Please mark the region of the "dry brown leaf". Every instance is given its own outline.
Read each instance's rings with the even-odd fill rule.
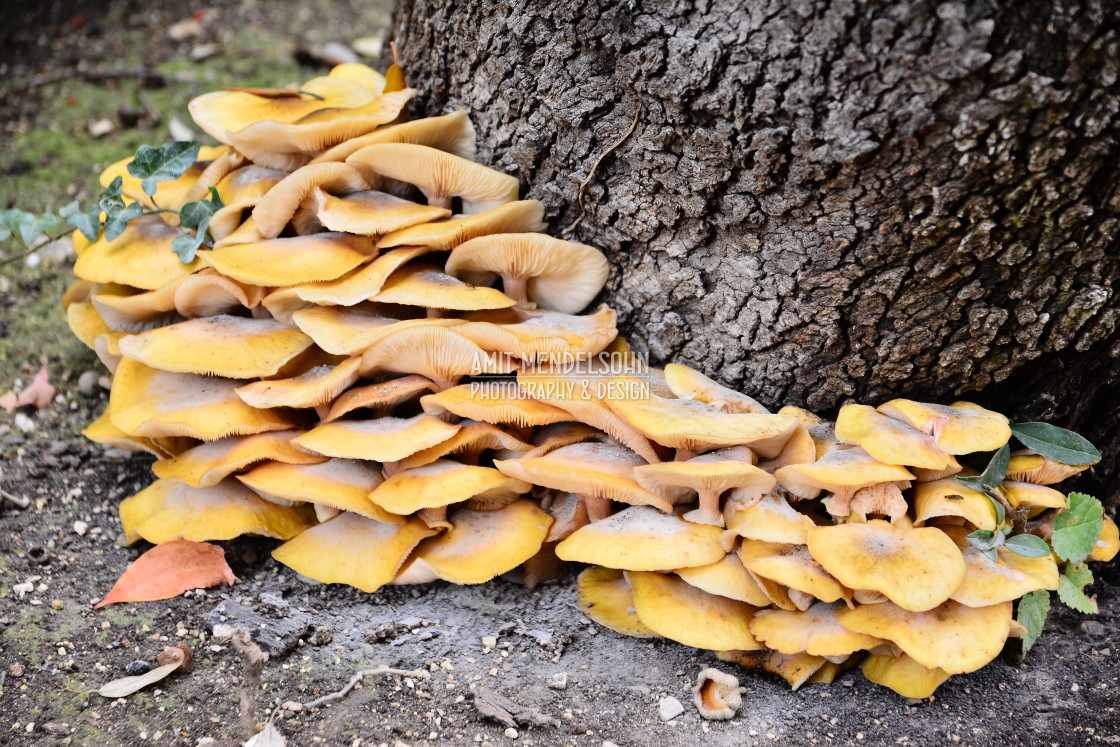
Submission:
[[[223,550],[218,546],[184,540],[174,540],[156,546],[139,557],[128,567],[105,598],[93,608],[98,609],[111,603],[161,600],[176,597],[189,589],[204,588],[224,584],[232,584],[237,580],[225,560]]]
[[[0,397],[0,407],[10,414],[20,407],[31,406],[40,409],[50,404],[53,400],[57,390],[49,382],[49,373],[45,365],[36,375],[30,385],[17,395],[15,392],[10,392]]]

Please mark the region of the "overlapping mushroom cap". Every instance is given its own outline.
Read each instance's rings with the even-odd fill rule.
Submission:
[[[847,404],[833,423],[800,407],[769,407],[684,364],[651,369],[617,332],[617,313],[605,304],[583,313],[603,289],[610,267],[598,248],[547,236],[542,203],[518,198],[518,178],[475,162],[474,130],[465,112],[404,122],[409,90],[398,66],[386,78],[361,65],[343,65],[295,90],[240,89],[202,96],[191,105],[200,127],[223,142],[147,195],[125,159],[101,174],[105,187],[120,176],[123,201],[174,208],[215,191],[222,202],[193,261],[180,263],[170,244],[191,234],[172,211],[143,216],[112,241],[75,237],[77,282],[63,295],[70,327],[115,374],[108,411],[84,432],[99,443],[154,455],[157,482],[123,502],[120,513],[128,541],[215,540],[256,533],[283,541],[274,558],[309,578],[373,591],[386,584],[483,583],[500,575],[531,586],[557,576],[566,561],[592,564],[578,579],[580,607],[594,620],[624,635],[665,638],[779,675],[793,686],[830,681],[861,662],[866,677],[911,697],[925,697],[951,675],[975,670],[994,657],[1008,635],[1028,632],[1009,621],[1013,599],[1059,586],[1059,562],[1025,537],[985,550],[1015,527],[1046,536],[1058,512],[1076,504],[1052,485],[1084,469],[1028,451],[1013,452],[1005,479],[981,492],[962,484],[980,468],[975,455],[1007,445],[1012,433],[1005,417],[965,401],[947,407],[899,399],[878,407]],[[727,717],[738,686],[708,673],[697,684],[697,701],[709,717]],[[1105,518],[1088,560],[1109,560],[1120,547],[1116,523]]]

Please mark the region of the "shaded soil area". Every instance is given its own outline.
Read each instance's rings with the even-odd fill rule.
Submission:
[[[833,686],[811,685],[793,693],[777,678],[745,671],[674,643],[624,638],[587,622],[576,608],[573,574],[533,592],[504,580],[472,588],[435,584],[373,593],[306,583],[268,557],[274,542],[248,539],[223,544],[239,584],[162,602],[90,609],[143,548],[122,547],[116,505],[149,482],[149,459],[88,445],[77,432],[106,405],[103,389],[79,385],[79,373],[96,369],[96,360],[70,336],[57,301],[72,261],[63,256],[0,268],[0,391],[23,384],[46,363],[60,392],[49,408],[28,414],[30,431],[0,411],[0,515],[0,743],[15,745],[235,744],[244,738],[239,721],[239,688],[244,663],[225,641],[211,639],[214,623],[250,624],[259,642],[271,651],[249,716],[259,725],[271,717],[290,745],[429,744],[621,745],[864,744],[1068,745],[1120,743],[1120,574],[1115,566],[1098,569],[1100,614],[1092,619],[1056,609],[1044,637],[1022,665],[1003,658],[976,674],[952,678],[929,700],[910,702],[849,672]],[[164,142],[172,115],[187,121],[184,106],[192,95],[223,84],[286,85],[314,72],[292,56],[297,40],[317,44],[374,35],[388,22],[384,3],[383,2],[57,3],[3,5],[3,75],[8,95],[0,99],[0,207],[50,208],[91,191],[97,170],[146,142]],[[110,701],[90,692],[179,640],[195,651],[194,667],[126,699]],[[703,722],[691,705],[689,687],[706,665],[736,673],[747,690],[738,717],[728,722]],[[139,66],[187,81],[155,87],[139,80],[91,81],[77,75],[19,93],[32,75],[63,73],[83,61],[93,69]],[[428,671],[428,677],[368,679],[342,700],[308,713],[276,709],[289,700],[305,701],[340,689],[357,670],[380,664]],[[486,689],[556,719],[557,726],[508,728],[480,714],[474,695]],[[198,36],[174,44],[165,37],[170,24],[192,18],[197,10],[204,19]],[[679,698],[686,710],[669,722],[659,719],[659,704],[665,697]],[[90,125],[106,118],[116,127],[105,136],[90,135]],[[132,125],[122,108],[134,106],[147,113]],[[193,60],[204,44],[219,45],[213,56]]]

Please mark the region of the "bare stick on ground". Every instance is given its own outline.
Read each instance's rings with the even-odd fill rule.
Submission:
[[[365,678],[386,675],[395,675],[425,679],[429,678],[428,672],[421,670],[403,670],[391,668],[384,666],[380,666],[370,669],[362,670],[354,674],[346,685],[338,691],[320,697],[306,703],[301,703],[294,701],[290,701],[284,704],[285,709],[296,711],[309,710],[344,697],[360,682]]]

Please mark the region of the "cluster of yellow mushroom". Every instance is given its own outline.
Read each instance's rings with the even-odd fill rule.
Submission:
[[[557,576],[563,560],[591,564],[579,577],[580,606],[593,620],[628,635],[667,638],[776,671],[792,683],[827,680],[861,660],[867,677],[913,697],[926,695],[951,674],[973,671],[992,659],[1015,630],[1010,602],[1033,590],[1057,588],[1054,558],[1020,558],[1001,549],[998,562],[967,544],[965,533],[998,527],[990,499],[957,483],[958,456],[1000,448],[1011,438],[1007,418],[966,402],[943,408],[900,399],[878,408],[847,405],[835,425],[795,407],[773,413],[681,364],[647,369],[617,335],[615,312],[604,306],[582,314],[604,287],[609,267],[599,249],[546,236],[541,203],[518,199],[518,180],[473,162],[474,132],[465,112],[405,122],[411,90],[361,65],[343,65],[293,91],[234,90],[202,95],[189,106],[197,125],[224,145],[203,149],[195,165],[148,196],[122,160],[102,174],[103,185],[121,176],[124,196],[152,211],[182,205],[215,190],[224,205],[208,223],[214,245],[184,264],[170,243],[186,233],[174,212],[154,212],[131,222],[119,238],[89,242],[75,234],[77,281],[64,298],[71,327],[114,374],[107,412],[84,432],[94,441],[153,454],[156,482],[121,504],[127,541],[223,540],[250,533],[284,540],[273,556],[306,577],[373,591],[389,583],[480,583],[515,571],[529,585]],[[1003,490],[1009,503],[1039,511],[1065,506],[1065,495],[1047,486],[1079,470],[1026,453],[1015,457]],[[1099,559],[1116,551],[1115,525],[1108,524]]]

